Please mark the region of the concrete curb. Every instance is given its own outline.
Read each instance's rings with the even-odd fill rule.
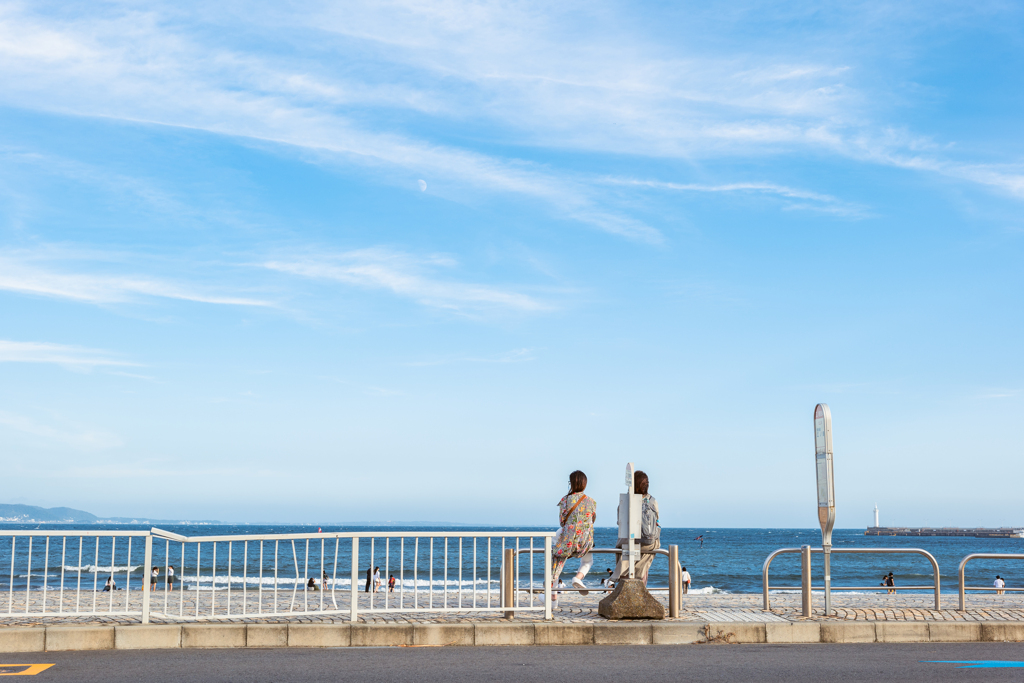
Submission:
[[[1024,642],[1024,622],[903,622],[881,621],[820,622],[670,622],[520,623],[514,622],[480,623],[348,624],[222,624],[196,623],[164,625],[0,627],[0,653],[82,650],[202,648],[300,648],[406,646],[622,645],[856,643],[995,642]]]

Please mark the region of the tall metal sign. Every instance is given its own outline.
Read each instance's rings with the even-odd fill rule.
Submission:
[[[642,495],[634,493],[634,478],[635,468],[633,462],[627,464],[625,481],[627,488],[627,493],[621,494],[618,509],[618,533],[619,539],[627,539],[627,544],[624,550],[627,554],[628,570],[628,578],[635,578],[635,565],[640,556],[639,544],[641,533],[641,517]]]
[[[819,522],[822,530],[822,544],[824,560],[824,579],[825,615],[831,615],[831,587],[830,566],[831,536],[835,520],[835,506],[831,414],[827,404],[817,404],[814,410],[815,455],[818,511]]]

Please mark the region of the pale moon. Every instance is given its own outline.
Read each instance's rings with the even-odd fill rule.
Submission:
[[[420,179],[418,182],[419,189],[422,191],[425,191],[427,187],[427,182],[426,184],[425,180]]]

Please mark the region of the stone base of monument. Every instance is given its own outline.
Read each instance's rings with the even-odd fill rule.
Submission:
[[[613,620],[626,619],[665,619],[665,611],[663,607],[648,591],[642,580],[638,579],[621,578],[613,592],[599,602],[598,613],[605,618]]]

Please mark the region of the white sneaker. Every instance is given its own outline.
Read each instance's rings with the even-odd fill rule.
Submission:
[[[579,593],[584,596],[589,594],[589,590],[586,590],[585,584],[579,579],[574,577],[572,581],[572,587],[580,589]]]

